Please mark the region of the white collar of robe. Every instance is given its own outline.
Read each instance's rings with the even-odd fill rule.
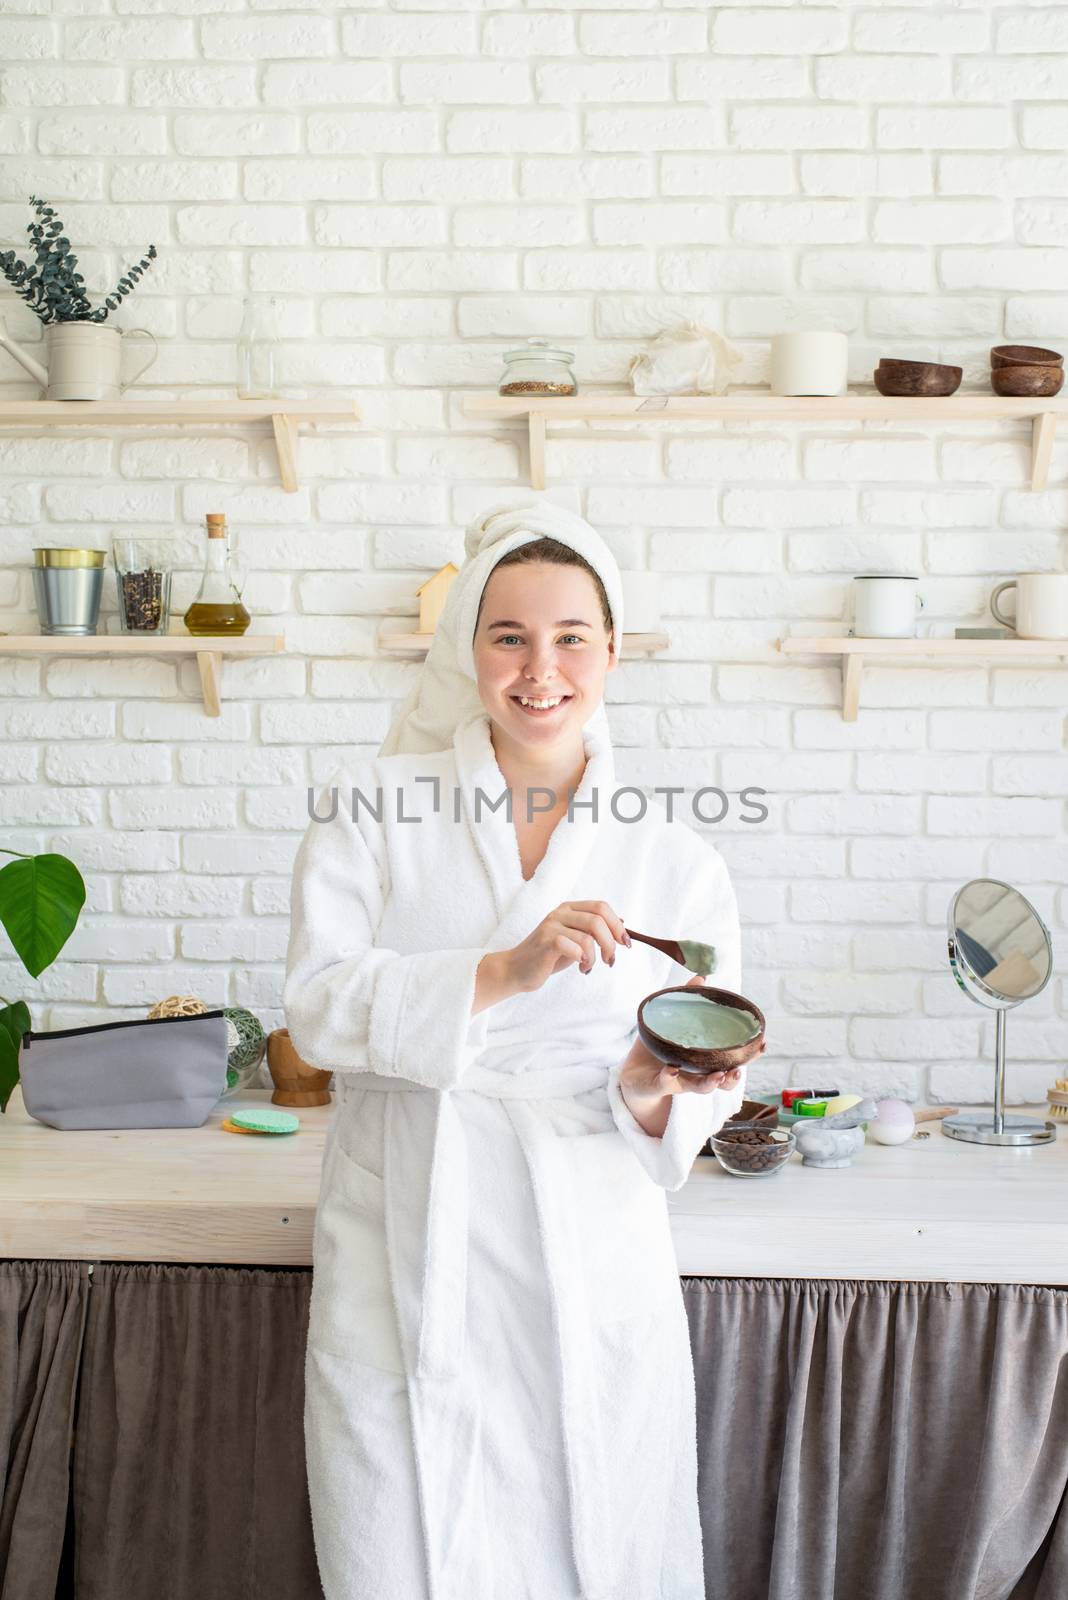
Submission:
[[[553,830],[545,855],[529,882],[523,880],[516,828],[503,807],[490,809],[508,787],[492,746],[489,715],[483,712],[457,728],[453,739],[458,781],[463,797],[464,813],[492,884],[500,925],[493,939],[493,948],[506,948],[523,938],[565,898],[597,897],[592,884],[577,890],[586,863],[604,830],[617,828],[610,805],[615,784],[614,756],[603,709],[601,718],[593,717],[582,730],[587,764],[574,799],[571,815],[563,816]],[[477,790],[485,797],[476,811]],[[596,821],[590,803],[596,794]]]

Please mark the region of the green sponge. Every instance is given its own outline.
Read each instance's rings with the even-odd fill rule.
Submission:
[[[267,1134],[289,1134],[297,1131],[300,1125],[299,1118],[291,1112],[268,1108],[258,1109],[234,1110],[229,1113],[229,1121],[236,1127],[244,1131]]]

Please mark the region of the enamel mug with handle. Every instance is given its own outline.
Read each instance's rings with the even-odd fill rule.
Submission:
[[[1017,637],[1036,639],[1068,639],[1068,574],[1050,573],[1027,573],[1001,583],[993,591],[990,601],[991,612],[999,623],[1015,630]],[[1016,590],[1016,618],[1005,614],[999,604],[1000,597],[1012,589]]]
[[[856,576],[852,582],[853,625],[850,631],[854,637],[883,638],[910,638],[915,636],[918,612],[924,608],[924,601],[917,588],[918,580],[913,576],[874,574]]]

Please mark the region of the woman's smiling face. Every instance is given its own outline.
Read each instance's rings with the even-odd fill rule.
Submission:
[[[479,695],[490,718],[516,742],[535,747],[555,746],[563,737],[572,742],[602,701],[606,673],[617,665],[610,634],[606,629],[595,582],[583,568],[544,562],[532,562],[495,568],[486,584],[473,649]],[[524,708],[522,699],[559,702],[546,709]]]

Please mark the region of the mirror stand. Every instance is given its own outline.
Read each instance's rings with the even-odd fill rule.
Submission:
[[[1021,1146],[1045,1145],[1056,1139],[1056,1123],[1005,1113],[1006,1012],[1041,992],[1052,974],[1052,944],[1048,930],[1036,911],[1019,891],[997,879],[974,879],[951,898],[947,925],[949,966],[959,987],[974,1001],[996,1012],[994,1111],[960,1113],[944,1118],[941,1131],[952,1139],[988,1145]]]
[[[1051,1142],[1057,1135],[1053,1124],[1030,1117],[1005,1113],[1005,1072],[1006,1010],[1000,1007],[996,1013],[995,1074],[993,1115],[983,1112],[958,1113],[942,1120],[942,1131],[949,1137],[968,1142],[997,1145],[1031,1145]]]

